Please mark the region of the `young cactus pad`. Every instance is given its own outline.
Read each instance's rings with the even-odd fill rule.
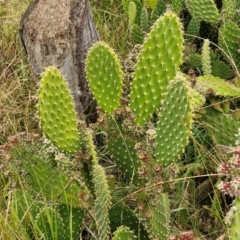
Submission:
[[[127,227],[124,227],[122,226],[120,227],[116,230],[112,239],[115,240],[133,240],[137,238],[135,237],[133,232]]]
[[[136,117],[136,124],[142,125],[148,121],[151,116],[161,104],[169,81],[174,78],[181,62],[182,58],[183,43],[182,28],[179,18],[174,13],[168,12],[158,19],[155,23],[150,33],[143,44],[142,50],[139,55],[131,88],[130,106]]]
[[[42,75],[38,95],[39,100],[38,105],[39,114],[40,122],[42,128],[47,138],[55,145],[60,149],[67,152],[76,152],[79,148],[79,140],[76,117],[76,114],[71,94],[65,81],[59,70],[54,67],[48,67]]]
[[[177,160],[183,152],[186,145],[191,132],[192,116],[192,112],[188,87],[184,81],[185,80],[173,80],[169,87],[162,106],[157,127],[156,148],[155,152],[156,156],[156,161],[162,165],[166,166]]]
[[[108,114],[112,114],[115,109],[119,106],[122,91],[123,79],[123,73],[121,69],[120,62],[113,50],[106,44],[102,42],[99,42],[92,46],[92,47],[89,51],[87,56],[86,65],[87,81],[88,80],[90,88],[95,98],[102,109]]]

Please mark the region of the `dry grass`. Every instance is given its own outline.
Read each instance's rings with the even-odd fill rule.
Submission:
[[[30,72],[23,49],[21,45],[18,33],[19,22],[22,14],[30,3],[30,1],[26,0],[19,1],[15,0],[8,1],[1,0],[0,3],[0,143],[5,140],[9,136],[24,131],[28,132],[35,131],[38,126],[35,115],[35,101],[36,85]]]

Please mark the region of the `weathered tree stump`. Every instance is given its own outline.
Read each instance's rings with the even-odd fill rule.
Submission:
[[[81,117],[83,112],[87,110],[92,98],[88,88],[84,69],[85,67],[85,59],[87,51],[92,44],[99,40],[99,36],[94,23],[92,16],[89,0],[35,0],[22,17],[20,27],[20,34],[24,46],[34,75],[37,81],[39,80],[41,74],[47,66],[53,65],[59,68],[67,81],[74,99],[75,107],[79,117]]]

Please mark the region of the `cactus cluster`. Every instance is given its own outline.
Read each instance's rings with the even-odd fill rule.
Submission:
[[[81,223],[91,223],[91,231],[99,240],[111,239],[169,239],[172,229],[170,225],[171,217],[169,192],[173,196],[174,185],[172,181],[185,166],[178,160],[182,159],[192,133],[193,125],[201,126],[207,131],[213,143],[229,146],[234,145],[239,127],[239,111],[236,100],[240,95],[239,88],[226,80],[235,77],[239,68],[239,25],[233,21],[236,17],[232,10],[237,6],[237,1],[223,1],[222,14],[213,0],[199,1],[195,0],[175,1],[149,0],[145,1],[135,0],[122,0],[123,7],[128,19],[132,43],[143,44],[134,48],[131,58],[125,65],[126,71],[130,73],[128,79],[124,79],[124,72],[119,58],[110,46],[102,41],[91,46],[86,59],[86,74],[89,86],[98,106],[98,121],[94,124],[78,126],[71,95],[61,73],[54,67],[47,68],[42,76],[38,93],[39,102],[38,107],[41,126],[47,138],[62,151],[72,154],[72,160],[78,163],[76,175],[72,176],[56,167],[56,163],[32,157],[30,165],[28,160],[23,165],[31,180],[30,184],[35,192],[41,193],[42,198],[50,204],[43,207],[40,203],[35,204],[28,195],[29,211],[37,226],[39,234],[50,236],[46,239],[77,239]],[[202,24],[207,24],[211,27],[218,22],[221,26],[217,40],[222,51],[215,49],[210,35],[202,41]],[[179,17],[183,9],[189,16],[188,21],[183,23]],[[113,166],[104,168],[106,157]],[[239,219],[235,217],[232,226],[233,232]],[[181,235],[193,239],[191,231]],[[184,36],[184,27],[188,33]],[[187,226],[188,219],[182,225]],[[75,225],[70,224],[74,218]],[[81,157],[84,153],[89,157]],[[25,204],[21,204],[22,208],[26,208]],[[227,22],[221,20],[225,17]],[[21,218],[23,213],[19,211]],[[155,23],[150,27],[156,18]]]

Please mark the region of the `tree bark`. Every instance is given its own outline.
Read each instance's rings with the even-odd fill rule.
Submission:
[[[89,0],[35,0],[22,17],[20,25],[20,35],[25,49],[35,78],[39,82],[41,74],[47,66],[53,65],[60,69],[66,80],[67,81],[73,97],[78,117],[82,117],[84,112],[87,112],[92,98],[88,88],[85,72],[85,60],[87,51],[92,44],[99,40],[99,36],[94,23]]]

